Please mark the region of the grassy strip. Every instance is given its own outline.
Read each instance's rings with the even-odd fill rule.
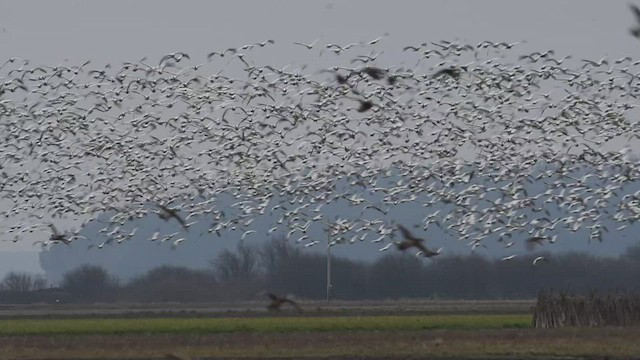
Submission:
[[[155,318],[133,319],[26,319],[4,320],[0,323],[0,335],[55,335],[78,334],[199,334],[222,333],[271,333],[345,331],[407,331],[445,329],[452,330],[530,328],[532,319],[531,315],[448,315],[422,316],[376,316],[354,317],[279,317],[257,318]]]

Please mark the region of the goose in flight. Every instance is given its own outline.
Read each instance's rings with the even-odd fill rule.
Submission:
[[[281,306],[286,303],[290,304],[294,307],[295,307],[298,312],[302,312],[302,308],[295,302],[292,300],[286,298],[286,296],[284,297],[280,297],[272,293],[267,293],[267,296],[270,298],[271,302],[266,308],[270,311],[280,311]]]
[[[160,210],[160,212],[158,212],[158,216],[162,219],[166,221],[172,218],[176,219],[185,230],[185,231],[189,231],[187,225],[183,219],[180,216],[175,209],[172,209],[160,204],[156,204],[156,205]]]
[[[54,224],[49,224],[50,229],[51,227],[52,233],[49,240],[49,241],[54,242],[61,242],[67,245],[71,243],[71,240],[67,238],[64,234],[59,233],[57,229]]]
[[[530,251],[534,250],[536,246],[541,245],[543,245],[543,243],[546,239],[546,237],[540,236],[533,236],[529,238],[528,238],[525,243],[525,247]]]
[[[380,80],[384,78],[388,72],[384,70],[376,67],[366,67],[361,70],[360,69],[360,73],[364,73],[376,80]]]
[[[415,247],[420,250],[421,255],[429,258],[441,254],[442,248],[435,251],[430,250],[423,245],[424,239],[415,236],[407,229],[403,225],[398,224],[397,226],[400,231],[405,239],[405,240],[396,244],[399,250],[404,251],[412,247]]]
[[[360,105],[357,110],[357,111],[361,113],[369,110],[373,107],[374,103],[369,100],[357,100],[360,104]]]
[[[316,44],[319,39],[316,39],[316,40],[309,44],[298,42],[294,42],[293,44],[302,46],[310,50],[312,49],[315,44]]]

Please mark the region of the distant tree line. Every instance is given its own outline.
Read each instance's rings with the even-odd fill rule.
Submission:
[[[407,253],[391,252],[370,264],[339,258],[332,258],[333,297],[337,299],[388,299],[411,298],[450,299],[534,299],[541,289],[554,289],[583,294],[593,290],[617,290],[640,291],[640,245],[631,248],[620,258],[601,258],[582,253],[562,254],[538,253],[518,256],[508,261],[489,259],[479,255],[443,256],[430,260]],[[310,254],[282,239],[274,239],[259,247],[252,247],[240,242],[234,251],[226,250],[217,255],[210,263],[210,269],[194,269],[172,266],[158,267],[124,284],[102,267],[84,265],[66,273],[59,287],[47,288],[44,277],[21,273],[9,273],[0,283],[0,303],[23,302],[200,302],[262,299],[265,291],[283,294],[290,294],[302,299],[323,299],[326,295],[326,258],[322,255]],[[546,258],[533,265],[533,260],[539,256]]]

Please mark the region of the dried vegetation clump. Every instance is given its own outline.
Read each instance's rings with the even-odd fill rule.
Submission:
[[[586,296],[572,295],[563,292],[541,291],[538,297],[537,303],[534,309],[533,324],[534,328],[577,327],[602,327],[606,326],[623,327],[640,326],[640,294],[635,293],[613,292],[607,293],[593,292]]]

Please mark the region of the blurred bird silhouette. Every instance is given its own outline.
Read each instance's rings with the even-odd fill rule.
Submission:
[[[404,251],[412,247],[419,249],[422,256],[428,257],[432,257],[441,254],[442,249],[441,248],[436,251],[433,251],[427,248],[423,245],[424,239],[415,236],[407,229],[403,225],[398,224],[397,226],[400,231],[405,239],[405,240],[396,244],[399,250]]]
[[[158,216],[162,219],[166,221],[172,218],[176,219],[185,230],[186,231],[188,231],[188,227],[187,227],[185,222],[179,215],[175,209],[168,208],[165,206],[160,204],[156,204],[157,207],[161,210],[158,214]]]
[[[271,293],[267,293],[267,296],[271,299],[271,303],[266,307],[270,311],[280,311],[283,304],[287,303],[292,305],[298,312],[302,312],[302,308],[295,302],[292,300],[286,298],[286,296],[284,297],[280,297],[276,295]]]
[[[640,8],[633,4],[629,4],[630,7],[636,19],[636,25],[632,28],[630,30],[631,34],[636,38],[640,38]]]
[[[372,78],[376,80],[380,80],[384,78],[385,77],[387,72],[384,70],[379,68],[373,67],[366,67],[359,71],[366,74]]]
[[[359,112],[365,112],[369,110],[373,107],[373,102],[372,102],[368,100],[358,100],[360,104],[359,108],[356,110]]]
[[[532,236],[526,240],[525,246],[527,250],[531,251],[535,249],[538,246],[542,246],[544,242],[548,240],[546,237],[540,236]]]
[[[61,242],[65,244],[70,244],[71,240],[67,238],[64,234],[59,233],[57,229],[53,224],[49,224],[50,227],[52,231],[52,233],[49,240],[53,242]]]

